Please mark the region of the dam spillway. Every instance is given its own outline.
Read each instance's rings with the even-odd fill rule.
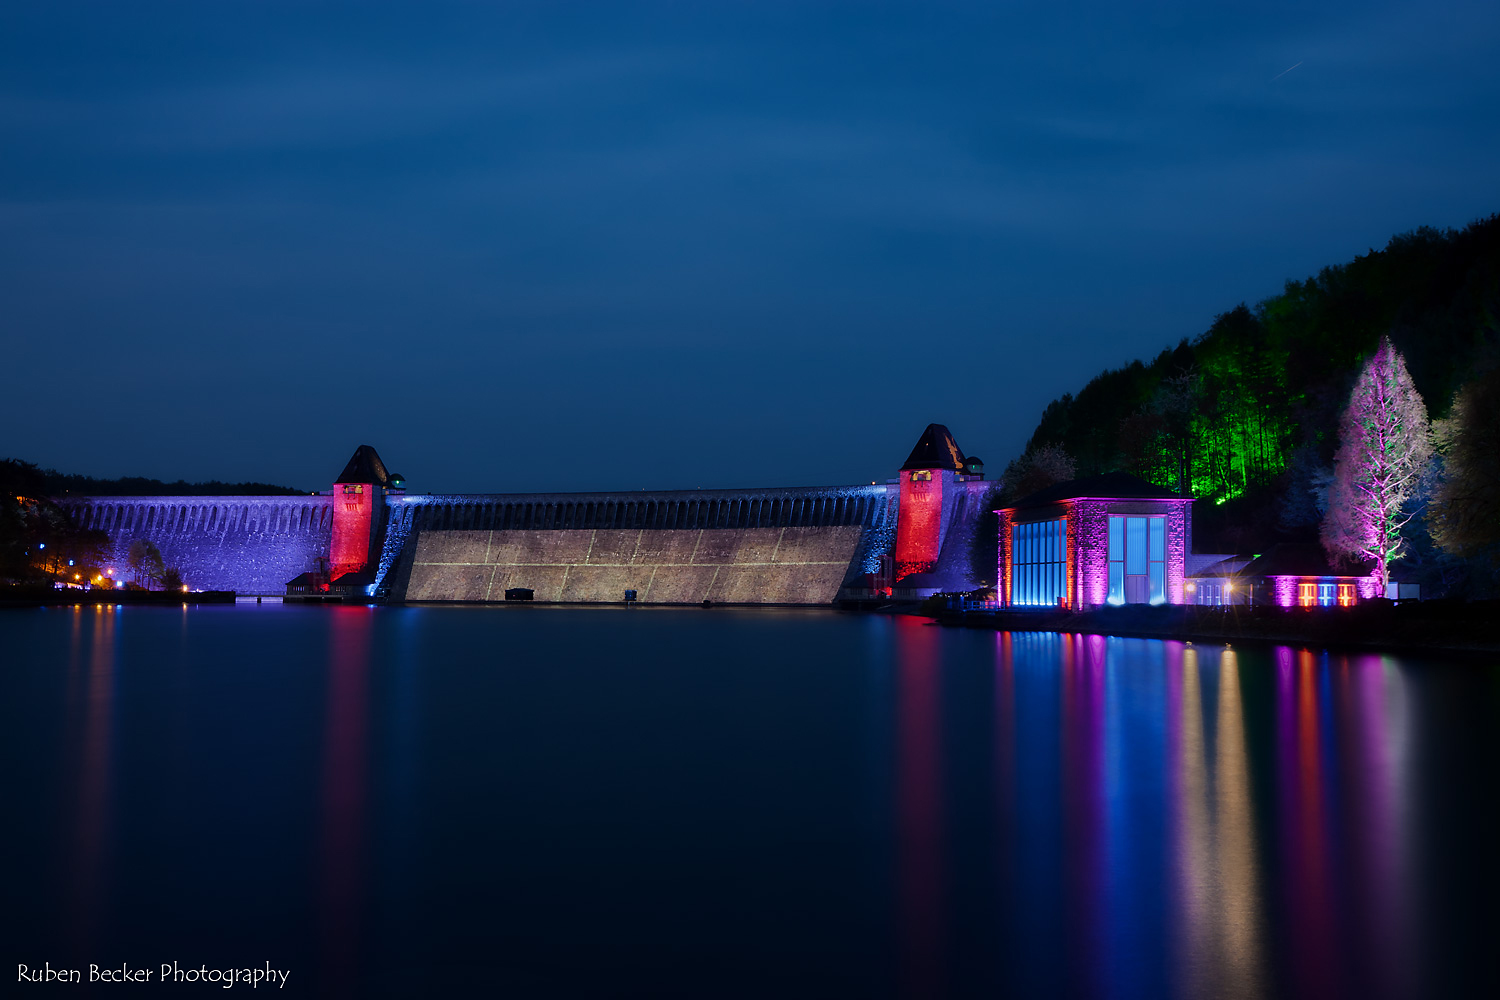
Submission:
[[[885,486],[684,492],[650,494],[562,494],[395,498],[391,505],[377,586],[392,599],[412,601],[495,601],[510,587],[533,590],[537,600],[567,602],[619,602],[632,590],[641,603],[730,603],[829,604],[849,579],[877,571],[895,524],[892,496]]]
[[[197,590],[233,590],[245,594],[283,594],[288,580],[327,557],[332,524],[331,497],[319,496],[184,496],[66,498],[60,502],[80,528],[101,530],[110,537],[109,561],[123,573],[131,543],[139,539],[150,541],[160,550],[165,566],[177,568],[188,585]]]

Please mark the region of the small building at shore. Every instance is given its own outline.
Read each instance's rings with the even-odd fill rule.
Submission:
[[[1114,472],[1053,485],[995,512],[999,517],[998,557],[999,603],[1005,607],[1087,609],[1104,605],[1186,603],[1184,562],[1191,547],[1190,500],[1127,473]]]
[[[1346,567],[1334,566],[1321,544],[1315,543],[1279,543],[1263,554],[1248,561],[1229,559],[1204,568],[1189,577],[1190,603],[1217,605],[1256,605],[1290,607],[1346,607],[1381,596],[1378,572],[1370,562]],[[1415,597],[1415,592],[1399,595]]]

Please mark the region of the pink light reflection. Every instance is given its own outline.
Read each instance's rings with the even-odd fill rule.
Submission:
[[[941,673],[935,646],[939,636],[913,618],[897,618],[896,645],[898,668],[897,800],[899,876],[902,936],[901,971],[903,995],[911,997],[941,996],[943,983],[944,897],[942,761],[941,756]]]
[[[321,918],[323,953],[323,995],[346,994],[358,979],[359,946],[365,846],[364,829],[368,772],[367,745],[368,677],[371,609],[351,606],[331,608],[330,646],[323,782]]]

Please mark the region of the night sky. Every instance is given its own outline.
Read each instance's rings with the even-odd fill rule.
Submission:
[[[1307,5],[1129,4],[515,4],[25,3],[0,5],[0,354],[6,402],[0,453],[87,475],[267,481],[325,489],[358,443],[371,443],[418,493],[856,483],[891,477],[928,421],[943,422],[996,473],[1026,442],[1045,403],[1100,372],[1202,332],[1216,315],[1421,225],[1459,226],[1500,209],[1500,3]]]

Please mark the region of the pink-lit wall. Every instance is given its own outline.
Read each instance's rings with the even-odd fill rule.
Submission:
[[[330,549],[330,576],[335,579],[345,574],[362,570],[368,564],[375,496],[379,487],[374,484],[334,484],[332,535]],[[361,486],[360,492],[345,492],[346,485]]]
[[[1166,567],[1167,603],[1179,605],[1187,603],[1185,588],[1185,572],[1189,541],[1189,501],[1173,501],[1166,522]]]
[[[1075,551],[1078,604],[1080,609],[1105,605],[1108,595],[1108,501],[1095,499],[1073,500],[1071,505],[1077,529],[1069,532],[1075,539]]]
[[[897,580],[909,574],[930,571],[937,564],[941,544],[945,473],[941,470],[903,470],[900,474],[900,496],[894,557]],[[919,474],[931,475],[928,479],[919,478]]]
[[[1330,583],[1351,582],[1351,577],[1323,577],[1276,576],[1268,578],[1274,604],[1281,607],[1297,607],[1299,583]],[[1377,569],[1371,576],[1352,578],[1359,600],[1364,601],[1382,596],[1380,589],[1380,582]]]
[[[1004,606],[1011,604],[1012,585],[1011,561],[1012,527],[1014,523],[1013,511],[1008,509],[995,511],[999,518],[997,554],[997,601]]]

